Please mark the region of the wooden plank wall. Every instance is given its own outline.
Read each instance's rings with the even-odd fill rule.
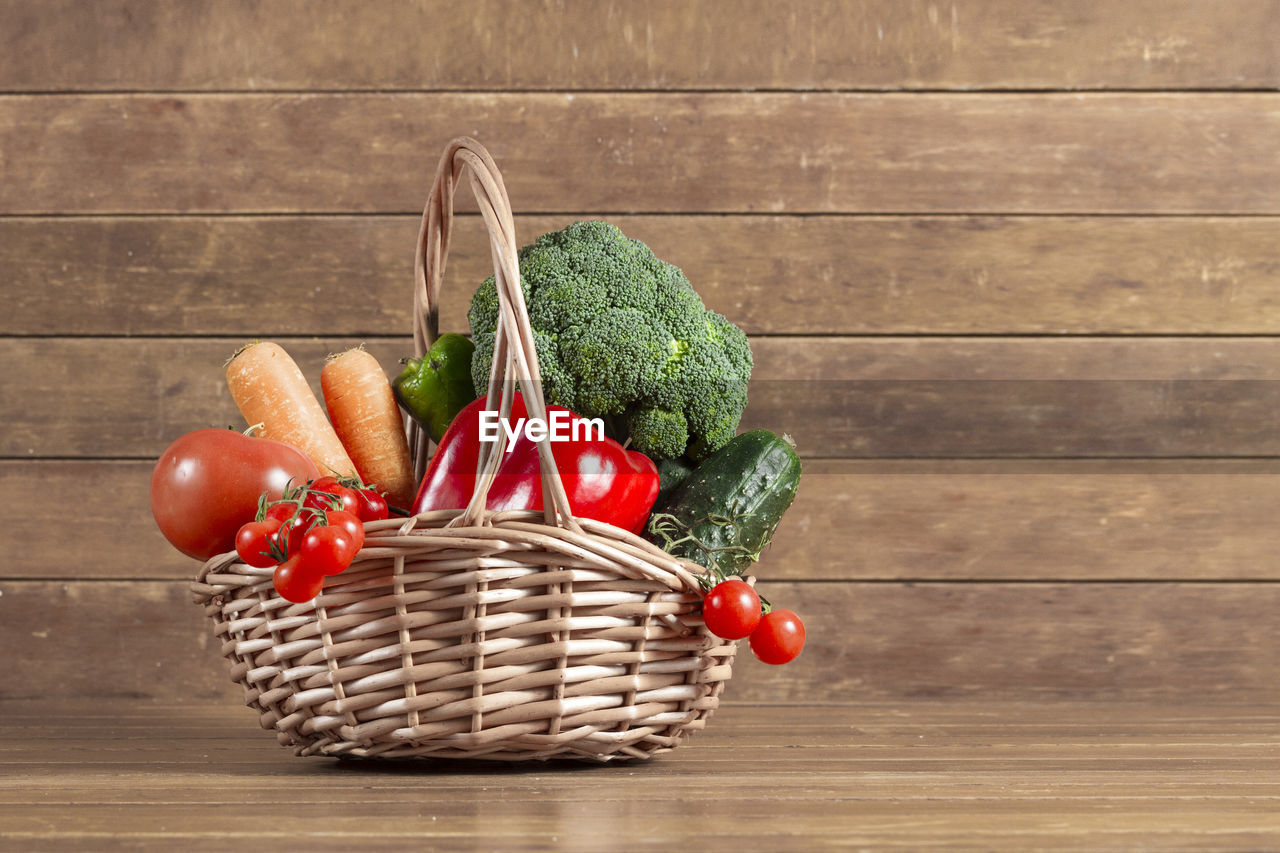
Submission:
[[[232,693],[184,584],[196,569],[165,546],[146,511],[150,459],[184,430],[239,422],[221,381],[222,359],[247,337],[280,339],[314,375],[323,354],[362,339],[388,366],[406,352],[415,221],[441,146],[458,133],[481,138],[503,167],[524,239],[584,216],[606,216],[684,268],[709,303],[749,330],[759,359],[748,422],[794,433],[807,463],[802,493],[760,570],[768,593],[808,616],[811,650],[790,668],[742,664],[730,698],[805,702],[957,696],[1276,699],[1280,465],[1280,160],[1280,2],[1253,0],[1206,3],[992,0],[834,2],[406,2],[0,0],[0,412],[0,483],[21,507],[6,520],[0,568],[0,644],[10,655],[0,697],[126,696],[202,700]],[[477,218],[463,216],[443,325],[461,331],[466,297],[489,263]]]

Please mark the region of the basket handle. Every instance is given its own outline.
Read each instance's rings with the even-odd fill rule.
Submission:
[[[438,336],[439,294],[451,237],[455,189],[465,167],[489,235],[499,306],[499,317],[485,408],[498,411],[504,420],[510,416],[516,382],[520,385],[529,416],[548,420],[532,330],[520,282],[516,239],[511,207],[501,175],[489,152],[475,139],[459,136],[446,145],[422,217],[415,258],[414,319],[414,352],[420,359]],[[546,522],[578,530],[547,436],[537,442]],[[508,438],[500,428],[497,442],[481,442],[477,468],[477,484],[465,512],[453,522],[468,527],[480,523]],[[419,481],[425,471],[429,438],[411,418],[409,435]]]

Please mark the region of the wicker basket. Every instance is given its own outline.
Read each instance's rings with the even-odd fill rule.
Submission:
[[[572,757],[600,760],[642,758],[671,748],[705,725],[731,672],[736,646],[707,633],[698,614],[700,566],[674,559],[654,545],[611,525],[573,517],[547,441],[539,445],[545,512],[490,512],[484,503],[503,449],[503,442],[482,446],[477,488],[468,507],[369,524],[365,545],[346,572],[330,577],[314,602],[293,604],[274,593],[272,571],[239,563],[234,552],[207,561],[191,588],[212,619],[233,679],[243,685],[247,704],[259,710],[261,724],[300,755],[471,758],[514,760]],[[506,190],[493,160],[478,142],[463,138],[448,144],[422,217],[415,268],[415,350],[420,356],[437,335],[438,294],[449,244],[455,187],[465,167],[489,232],[501,309],[487,408],[510,412],[513,380],[520,381],[531,417],[546,418],[532,333],[519,282],[516,237]],[[413,426],[410,433],[419,477],[426,462],[427,438]]]

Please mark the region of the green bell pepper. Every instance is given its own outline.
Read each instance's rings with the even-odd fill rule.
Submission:
[[[457,414],[475,399],[471,373],[471,362],[474,346],[470,340],[459,334],[446,334],[437,339],[422,359],[412,358],[403,360],[404,368],[391,384],[398,402],[430,436],[433,442],[439,443],[448,427]]]

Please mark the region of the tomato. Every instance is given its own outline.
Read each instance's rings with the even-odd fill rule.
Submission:
[[[740,579],[732,578],[716,585],[706,596],[703,603],[703,614],[706,626],[716,636],[729,640],[737,640],[748,636],[755,630],[761,619],[761,605],[759,597],[751,586]]]
[[[749,643],[752,651],[756,657],[765,663],[777,665],[788,663],[801,653],[805,640],[805,630],[802,622],[792,610],[772,610],[763,616],[757,628],[751,633]]]
[[[280,596],[292,602],[301,603],[314,599],[322,590],[325,575],[307,567],[298,554],[277,566],[273,576],[273,585]]]
[[[308,509],[302,509],[292,500],[268,505],[263,514],[263,520],[267,522],[280,522],[274,537],[278,545],[278,551],[286,555],[296,554],[302,538],[318,517],[318,513]]]
[[[358,545],[345,528],[335,525],[316,526],[308,531],[302,542],[299,552],[302,567],[309,573],[318,573],[322,576],[338,574],[347,568],[359,549]]]
[[[154,519],[166,539],[185,555],[202,560],[233,550],[240,526],[255,520],[259,496],[265,492],[277,499],[292,480],[295,484],[319,476],[315,464],[300,451],[286,444],[225,429],[199,429],[176,439],[159,457],[150,483],[150,504]]]
[[[333,509],[341,508],[341,504],[340,500],[337,496],[325,491],[309,491],[302,500],[302,506],[308,509],[313,509],[321,511],[325,511]]]
[[[342,500],[342,504],[341,509],[358,517],[360,512],[361,502],[358,491],[354,489],[345,487],[339,487],[339,490],[335,492]]]
[[[271,553],[281,522],[275,519],[248,522],[240,528],[236,538],[236,550],[242,561],[251,566],[263,568],[276,564],[277,560]]]
[[[340,478],[329,475],[317,478],[309,484],[309,488],[316,491],[329,491],[336,487],[342,486],[342,482]]]
[[[293,515],[283,523],[277,535],[280,542],[280,550],[290,556],[297,554],[304,537],[316,522],[318,517],[316,513],[304,510]]]
[[[358,516],[359,512],[360,501],[356,491],[342,485],[336,477],[320,477],[308,487],[309,491],[303,502],[303,506],[324,511],[335,509],[344,510]]]
[[[389,517],[389,509],[385,498],[374,489],[360,489],[355,492],[359,500],[359,517],[361,521],[369,521],[382,520]]]
[[[263,520],[277,520],[283,524],[291,520],[298,512],[298,506],[291,502],[282,502],[280,503],[273,503],[267,506],[263,515]]]
[[[359,518],[348,512],[340,510],[332,510],[325,513],[327,525],[337,526],[343,529],[354,543],[357,551],[363,545],[365,537],[363,524]]]

